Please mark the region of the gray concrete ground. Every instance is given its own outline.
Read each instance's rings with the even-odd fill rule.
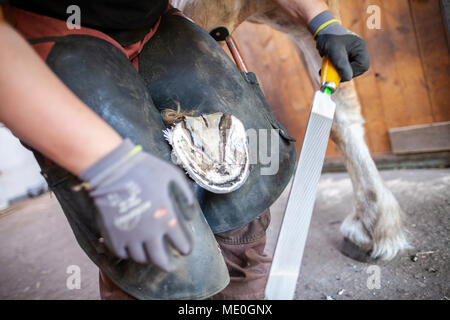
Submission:
[[[390,262],[358,262],[340,254],[339,247],[342,239],[338,231],[340,223],[352,209],[352,189],[347,173],[330,173],[322,175],[316,205],[311,224],[296,293],[296,299],[354,299],[448,299],[450,295],[450,267],[449,263],[450,223],[450,169],[416,170],[382,171],[382,176],[399,201],[407,216],[407,223],[414,248]],[[98,272],[95,266],[79,248],[54,196],[46,194],[35,199],[24,200],[0,212],[0,299],[98,299]],[[273,250],[287,195],[287,190],[272,208],[272,221],[267,249],[270,254]],[[81,271],[81,288],[69,290],[66,285],[68,267],[77,265]],[[380,289],[368,289],[367,284],[373,265],[379,266],[380,276]],[[415,262],[409,257],[415,254],[417,258]]]

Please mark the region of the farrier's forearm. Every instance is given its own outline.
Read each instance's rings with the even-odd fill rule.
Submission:
[[[1,45],[0,56],[0,122],[4,123],[15,135],[60,165],[76,175],[99,159],[120,144],[122,139],[115,131],[72,93],[52,72],[18,33],[3,19],[1,6],[0,8],[0,41]]]
[[[322,0],[272,0],[292,19],[297,22],[306,25],[316,16],[320,13],[328,9],[327,4]]]

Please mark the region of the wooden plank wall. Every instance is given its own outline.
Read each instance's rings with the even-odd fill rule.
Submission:
[[[450,59],[444,26],[440,9],[439,0],[340,0],[342,23],[366,39],[371,58],[371,70],[354,81],[363,107],[362,111],[366,121],[366,140],[372,153],[391,151],[387,129],[411,125],[426,124],[450,120]],[[297,146],[300,147],[313,95],[313,90],[304,67],[287,36],[264,25],[244,23],[234,33],[243,54],[250,69],[257,74],[268,101],[277,117],[288,129],[291,134],[298,139]],[[366,26],[367,15],[366,10],[369,5],[378,5],[381,10],[381,30],[369,30]],[[335,156],[339,152],[331,142],[326,155]]]

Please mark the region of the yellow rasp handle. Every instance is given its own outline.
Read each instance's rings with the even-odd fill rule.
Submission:
[[[325,88],[327,88],[331,89],[331,93],[333,93],[338,87],[341,81],[341,78],[336,69],[329,59],[326,57],[324,57],[322,62],[321,81],[321,89],[323,92]]]

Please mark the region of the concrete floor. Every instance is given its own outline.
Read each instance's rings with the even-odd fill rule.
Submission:
[[[358,262],[341,254],[338,248],[342,239],[338,231],[340,223],[351,210],[352,188],[347,173],[331,173],[322,175],[316,205],[311,224],[296,293],[296,299],[376,299],[448,299],[450,295],[450,248],[450,169],[383,171],[381,174],[405,211],[414,249],[402,254],[392,262]],[[24,200],[0,212],[0,299],[98,299],[98,270],[78,246],[54,196],[46,194],[35,199]],[[272,221],[267,249],[270,254],[273,250],[287,195],[287,190],[272,208]],[[81,271],[81,288],[69,290],[66,284],[69,275],[66,270],[75,264]],[[367,289],[368,268],[373,265],[379,266],[381,289]],[[412,261],[410,255],[416,255],[417,261]]]

